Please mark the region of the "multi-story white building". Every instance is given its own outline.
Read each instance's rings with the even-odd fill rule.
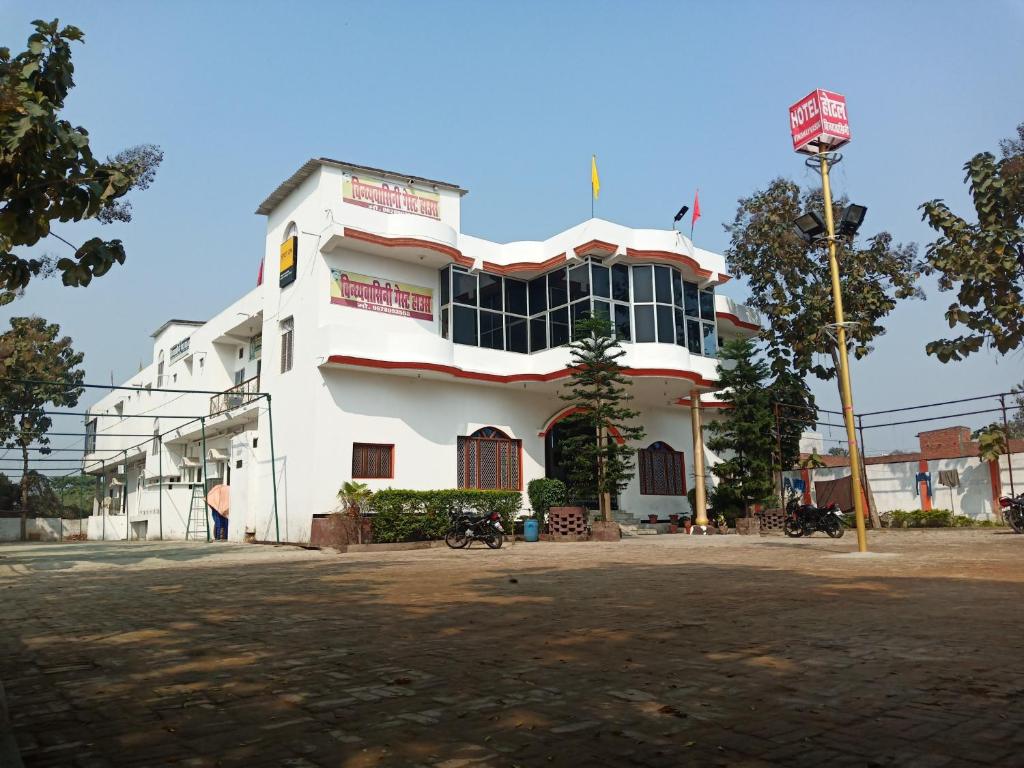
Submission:
[[[714,291],[728,279],[722,256],[700,249],[676,231],[633,229],[594,218],[543,240],[499,244],[461,233],[461,188],[452,184],[329,160],[309,160],[256,209],[268,219],[261,283],[207,322],[170,320],[154,333],[153,361],[127,383],[139,390],[115,390],[89,410],[87,471],[101,474],[111,513],[93,521],[92,535],[156,537],[182,537],[188,522],[191,490],[206,466],[207,480],[231,485],[231,538],[275,539],[274,481],[281,541],[308,541],[312,515],[332,511],[341,482],[356,478],[378,488],[523,488],[533,478],[556,475],[566,409],[558,394],[568,379],[570,326],[588,311],[610,317],[625,349],[636,409],[646,433],[635,479],[617,500],[619,509],[637,518],[686,510],[685,490],[694,482],[690,400],[715,390],[718,340],[757,332],[754,314]],[[271,474],[270,403],[272,407],[274,478]],[[155,392],[155,388],[206,392]]]

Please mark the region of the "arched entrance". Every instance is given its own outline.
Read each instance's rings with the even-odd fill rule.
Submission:
[[[545,452],[545,477],[560,479],[568,485],[567,457],[564,446],[566,440],[589,431],[586,427],[565,419],[578,409],[570,408],[558,414],[548,422],[543,433]],[[599,509],[598,498],[574,500],[589,509]],[[617,494],[612,494],[611,504],[613,509],[618,509]],[[615,440],[622,442],[621,436],[616,432],[611,435]]]

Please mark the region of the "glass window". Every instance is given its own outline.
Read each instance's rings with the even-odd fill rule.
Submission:
[[[656,296],[656,301],[660,303],[672,304],[671,283],[671,271],[669,267],[663,266],[655,266],[654,269]]]
[[[530,346],[531,352],[536,352],[547,348],[547,324],[546,315],[530,319]]]
[[[293,317],[289,317],[280,322],[281,338],[280,372],[283,373],[292,370],[294,358],[294,322]],[[175,373],[172,380],[176,382],[177,378],[177,374]]]
[[[686,346],[686,333],[685,335],[686,320],[684,312],[680,309],[675,309],[674,313],[676,336],[676,343],[681,346]]]
[[[709,357],[713,357],[717,356],[717,337],[715,325],[712,323],[703,323],[703,333],[704,355]]]
[[[475,275],[471,275],[458,271],[453,271],[453,293],[455,302],[471,306],[476,306],[477,302],[477,279]]]
[[[529,349],[528,336],[528,321],[524,318],[512,317],[508,317],[506,323],[506,350],[521,353],[528,353]]]
[[[632,337],[631,334],[630,309],[628,305],[620,304],[615,304],[615,328],[616,338],[622,341],[630,341]]]
[[[440,304],[444,305],[449,303],[450,295],[450,267],[446,267],[440,271],[440,275],[439,279],[440,283]]]
[[[610,322],[611,318],[611,306],[608,302],[596,300],[593,303],[593,313],[595,317],[598,317]]]
[[[675,339],[674,332],[674,325],[673,310],[671,306],[661,305],[656,305],[656,312],[658,331],[658,341],[661,343],[674,343]]]
[[[550,312],[550,347],[556,347],[568,343],[569,339],[569,325],[568,308],[564,307]]]
[[[453,342],[463,344],[474,345],[478,345],[477,332],[477,310],[459,306],[453,306]]]
[[[521,281],[505,278],[505,311],[511,313],[519,315],[527,315],[527,284]]]
[[[656,341],[654,314],[654,307],[651,305],[639,305],[635,307],[635,341],[639,343]]]
[[[559,269],[547,275],[548,283],[549,306],[553,308],[559,306],[566,304],[568,301],[568,295],[565,269]]]
[[[702,318],[706,320],[713,320],[715,316],[714,313],[714,295],[713,291],[704,290],[700,292],[700,313]]]
[[[442,338],[447,339],[449,338],[449,309],[446,307],[441,309],[441,332]]]
[[[699,315],[699,309],[698,288],[696,284],[691,282],[685,282],[684,285],[685,310],[686,314],[695,317]]]
[[[529,314],[534,315],[547,310],[546,291],[546,276],[541,276],[530,281],[529,286]]]
[[[672,279],[674,303],[677,307],[683,307],[683,291],[681,273],[677,270],[672,270]]]
[[[479,306],[483,308],[501,311],[503,306],[502,301],[502,278],[482,272],[479,276],[479,296],[480,302]]]
[[[520,490],[521,485],[521,471],[520,467],[521,441],[511,439],[499,430],[492,427],[485,427],[469,437],[457,437],[457,484],[461,488],[498,489]]]
[[[479,320],[480,326],[480,346],[499,350],[504,349],[503,317],[501,313],[481,311]]]
[[[580,320],[590,315],[590,304],[589,300],[575,302],[571,305],[572,315],[572,319],[574,326]]]
[[[630,301],[629,278],[629,270],[628,266],[619,264],[612,267],[612,298],[619,301]]]
[[[591,271],[592,291],[594,296],[598,296],[606,298],[610,296],[610,273],[607,267],[597,264],[591,264]]]
[[[636,266],[632,268],[634,301],[637,302],[653,302],[653,292],[651,267],[646,265],[644,266]]]
[[[687,319],[687,344],[689,351],[693,354],[702,355],[701,342],[701,330],[699,320]]]
[[[584,264],[570,269],[568,274],[570,293],[570,301],[576,301],[590,296],[590,277],[589,264]]]

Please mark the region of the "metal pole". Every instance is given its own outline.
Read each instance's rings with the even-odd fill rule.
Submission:
[[[860,441],[860,454],[862,459],[863,477],[862,481],[865,495],[865,499],[867,507],[866,512],[870,518],[871,514],[871,499],[868,490],[869,487],[867,474],[866,453],[863,428],[862,419],[862,415],[857,415],[857,425]],[[875,527],[874,519],[872,516],[872,526]]]
[[[706,533],[709,522],[707,515],[702,430],[699,392],[695,388],[691,393],[691,422],[693,438],[694,452],[695,496],[694,525],[700,527],[702,533]]]
[[[206,533],[207,542],[210,542],[210,516],[206,501],[207,476],[206,453],[205,417],[200,417],[202,447],[201,445],[202,456],[202,481],[201,485],[203,494],[204,512],[206,519],[207,530]]]
[[[130,525],[128,515],[127,493],[128,487],[128,463],[127,450],[123,451],[124,457],[124,476],[125,476],[122,493],[122,508],[125,515],[126,523],[126,541],[130,543]]]
[[[848,442],[851,466],[851,490],[854,503],[858,551],[866,553],[867,547],[864,508],[860,478],[861,464],[855,432],[852,391],[849,368],[839,270],[837,257],[831,194],[829,179],[829,165],[826,149],[822,146],[819,152],[820,170],[822,179],[825,216],[828,240],[828,254],[831,277],[835,321],[837,329],[842,407]]]
[[[270,440],[271,456],[271,468],[273,492],[273,503],[275,527],[275,534],[276,542],[280,544],[280,532],[278,512],[278,493],[276,475],[276,458],[274,440],[274,433],[272,417],[272,413],[271,394],[265,394],[268,407],[268,424]],[[360,532],[361,530],[361,520],[360,522]]]
[[[102,540],[105,540],[106,508],[104,503],[106,497],[105,478],[105,460],[101,460],[100,494],[99,503],[99,510],[102,516]]]
[[[776,443],[779,471],[778,475],[779,491],[779,498],[782,508],[785,509],[786,505],[786,500],[784,497],[784,488],[783,473],[784,467],[782,453],[781,428],[780,411],[779,403],[775,401],[774,406],[776,426]]]
[[[1001,405],[1004,430],[1004,437],[1006,444],[1006,450],[1010,487],[1010,495],[1012,499],[1016,497],[1012,464],[1012,452],[1010,442],[1010,437],[1005,400],[1005,395],[999,395]],[[999,467],[998,458],[997,460],[997,471]]]
[[[158,509],[159,531],[159,537],[162,542],[163,538],[162,502],[163,471],[162,473],[162,436],[158,436],[158,462],[159,466],[158,473]]]
[[[60,513],[58,517],[59,533],[59,542],[63,541],[63,518],[65,506],[64,500],[65,488],[62,483],[60,501],[61,501],[60,508]]]

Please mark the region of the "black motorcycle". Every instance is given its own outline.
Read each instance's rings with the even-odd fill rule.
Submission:
[[[454,549],[459,549],[467,547],[474,541],[483,541],[489,548],[498,549],[503,545],[504,532],[497,511],[489,514],[477,515],[462,513],[455,514],[445,538],[447,546]]]
[[[1015,533],[1020,534],[1024,533],[1024,492],[1015,498],[1007,496],[999,498],[999,504],[1003,511],[1004,517]]]
[[[800,504],[796,497],[791,497],[786,506],[787,513],[784,523],[784,533],[790,537],[810,536],[817,531],[822,531],[832,538],[841,538],[845,531],[843,518],[837,504],[833,503],[823,508],[812,505]]]

